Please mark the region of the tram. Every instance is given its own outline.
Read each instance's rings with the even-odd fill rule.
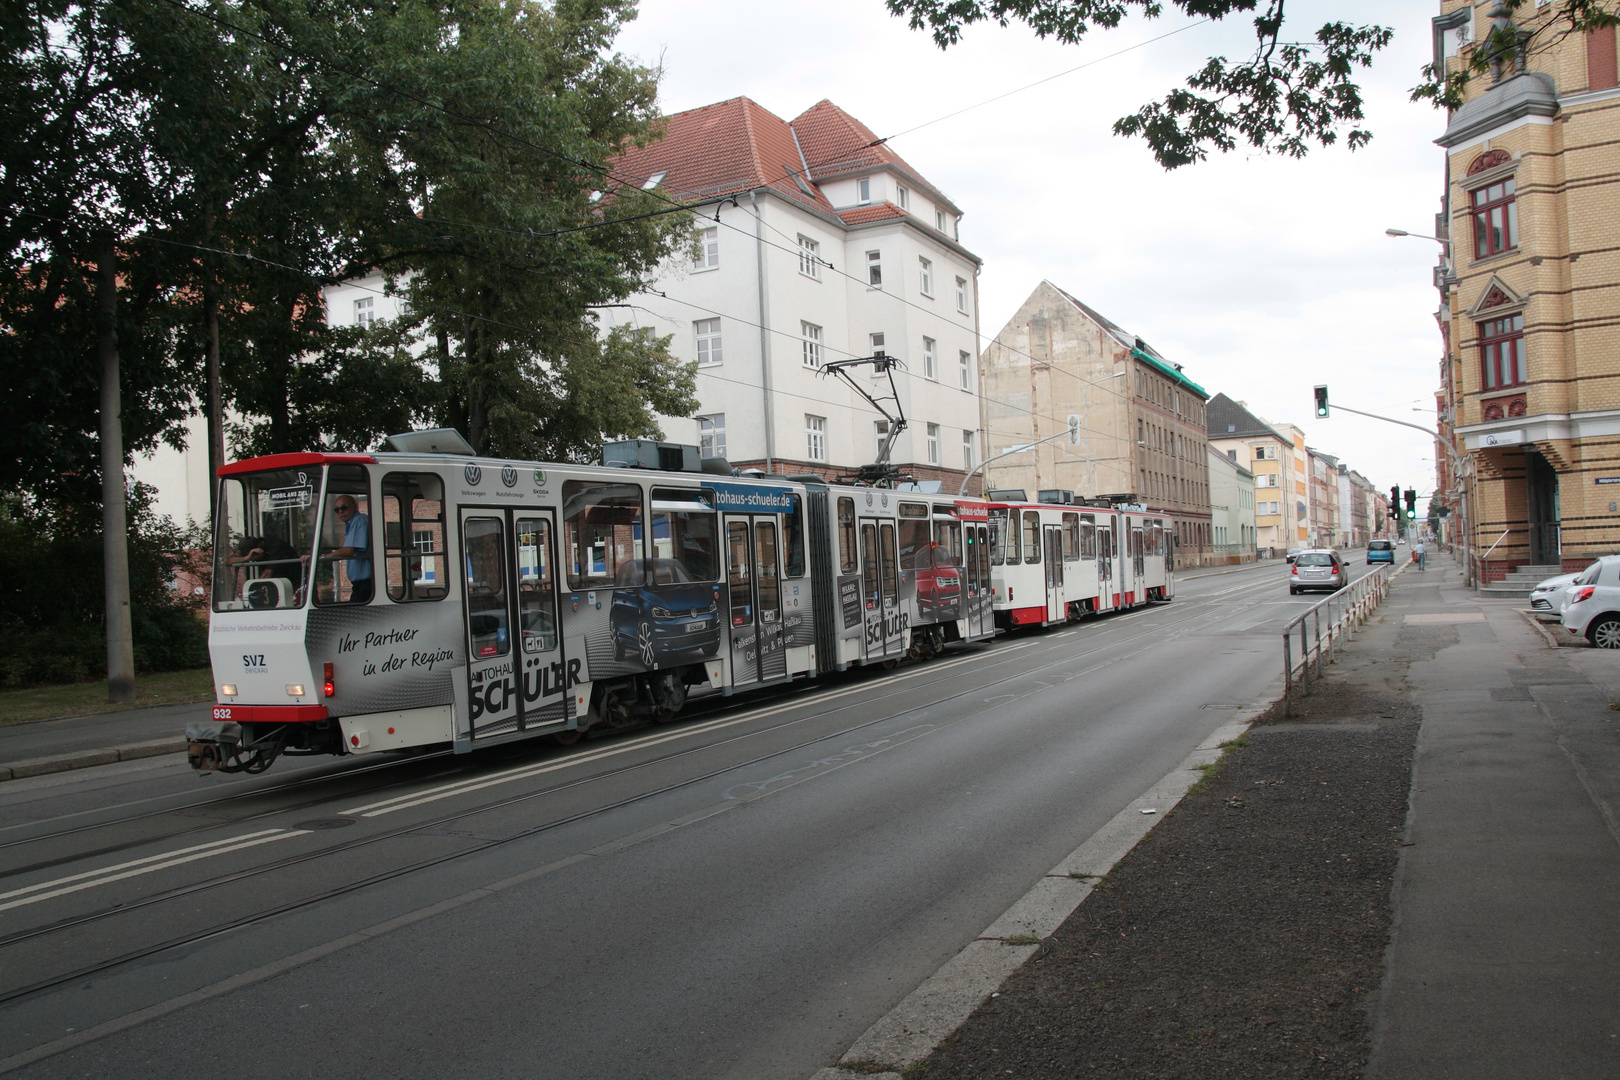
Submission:
[[[988,505],[994,622],[1003,629],[1064,623],[1091,615],[1130,608],[1152,601],[1169,601],[1174,595],[1174,533],[1166,518],[1138,504],[1100,501],[1076,503],[1068,491],[1041,492],[1052,501],[1028,502],[1021,497],[1007,501],[992,500]]]
[[[696,686],[731,693],[845,669],[933,655],[953,641],[980,641],[993,635],[988,505],[981,501],[827,483],[818,477],[738,476],[720,459],[701,459],[697,447],[636,440],[606,445],[598,466],[481,459],[454,430],[393,435],[374,453],[293,453],[243,460],[221,467],[209,640],[216,692],[211,721],[188,726],[188,756],[195,769],[259,772],[285,754],[356,754],[449,744],[456,752],[543,735],[567,745],[592,728],[672,720]]]

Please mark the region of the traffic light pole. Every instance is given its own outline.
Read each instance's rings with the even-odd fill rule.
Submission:
[[[1334,403],[1331,408],[1417,430],[1431,436],[1451,457],[1459,481],[1463,478],[1468,460],[1447,439],[1443,439],[1436,430],[1406,421],[1354,409]],[[1465,559],[1465,581],[1470,588],[1476,584],[1476,570],[1472,554],[1472,535],[1469,529],[1468,490],[1466,485],[1462,492],[1460,503],[1462,521],[1460,530],[1463,536]],[[1398,514],[1397,521],[1403,521]]]

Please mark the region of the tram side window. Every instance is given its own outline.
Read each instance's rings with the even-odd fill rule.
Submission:
[[[1080,557],[1080,518],[1078,513],[1064,512],[1061,517],[1063,545],[1063,561],[1077,561]]]
[[[463,522],[463,548],[466,566],[466,608],[472,656],[476,659],[504,656],[511,650],[506,596],[507,574],[503,519],[491,517],[472,517]]]
[[[935,539],[934,558],[936,566],[947,566],[958,567],[962,565],[962,528],[960,523],[955,521],[936,521],[934,525]]]
[[[367,472],[363,466],[335,465],[329,468],[315,572],[315,600],[317,604],[369,603],[374,595],[373,529]]]
[[[1113,556],[1113,541],[1111,529],[1105,527],[1098,530],[1098,545],[1100,557],[1109,558]]]
[[[909,571],[929,569],[933,566],[932,551],[932,539],[928,507],[924,504],[900,503],[899,548],[900,568]]]
[[[1000,566],[1005,564],[1014,565],[1018,560],[1016,518],[1009,524],[1009,510],[992,510],[990,514],[989,531],[992,553],[991,557],[992,565]]]
[[[448,593],[443,564],[444,552],[444,509],[442,480],[435,474],[389,473],[382,480],[386,593],[395,603],[441,599]]]
[[[837,501],[840,571],[841,576],[854,573],[859,565],[858,557],[854,501],[848,497],[841,497]]]
[[[530,654],[555,650],[558,644],[556,603],[557,585],[552,532],[552,521],[548,518],[519,518],[514,523],[518,557],[518,616],[524,652]]]
[[[1097,557],[1097,535],[1094,520],[1090,515],[1083,515],[1080,524],[1080,549],[1081,559],[1092,560]]]
[[[1035,511],[1024,511],[1023,516],[1023,545],[1026,563],[1035,564],[1041,562],[1040,525],[1040,514]]]
[[[775,623],[780,617],[781,605],[775,525],[769,522],[756,522],[755,527],[755,537],[758,560],[757,590],[761,621],[765,623]]]
[[[784,575],[789,578],[803,577],[807,573],[806,562],[806,550],[803,499],[799,494],[789,495],[792,509],[783,516],[783,534],[785,562]]]
[[[729,566],[728,584],[729,588],[731,625],[736,628],[753,625],[751,574],[752,563],[747,522],[734,521],[727,524],[727,543]]]
[[[880,532],[882,551],[882,590],[885,603],[891,605],[897,603],[898,595],[896,556],[896,537],[894,525],[885,521],[880,527]]]
[[[565,561],[569,590],[635,586],[642,585],[643,574],[641,542],[643,530],[641,487],[633,484],[568,481],[563,484]]]
[[[693,582],[717,582],[720,576],[718,537],[718,519],[710,494],[703,491],[655,488],[652,492],[652,543],[651,584],[655,586]]]

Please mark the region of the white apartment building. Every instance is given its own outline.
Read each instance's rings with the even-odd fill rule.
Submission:
[[[615,175],[626,181],[659,186],[673,198],[704,204],[694,213],[701,233],[697,257],[667,263],[650,290],[603,314],[606,326],[628,323],[674,337],[671,350],[697,363],[698,418],[660,418],[667,439],[702,445],[708,454],[776,473],[836,475],[874,461],[882,431],[880,414],[854,391],[819,369],[830,361],[884,354],[902,361],[894,381],[907,428],[896,440],[890,460],[919,480],[939,480],[952,491],[981,459],[977,284],[981,261],[957,240],[961,210],[908,163],[881,145],[867,127],[825,99],[789,123],[744,96],[669,116],[661,138],[614,161]],[[888,381],[863,368],[856,377],[877,397],[888,393]]]

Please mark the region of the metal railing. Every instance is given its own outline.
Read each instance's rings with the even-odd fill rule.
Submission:
[[[1338,650],[1349,637],[1354,628],[1364,622],[1387,594],[1395,570],[1391,565],[1380,565],[1377,569],[1327,597],[1291,621],[1282,632],[1282,639],[1285,674],[1285,716],[1292,716],[1297,685],[1302,697],[1311,694],[1312,679],[1321,680],[1325,664],[1333,662]],[[1296,635],[1298,650],[1297,661],[1294,652]]]

